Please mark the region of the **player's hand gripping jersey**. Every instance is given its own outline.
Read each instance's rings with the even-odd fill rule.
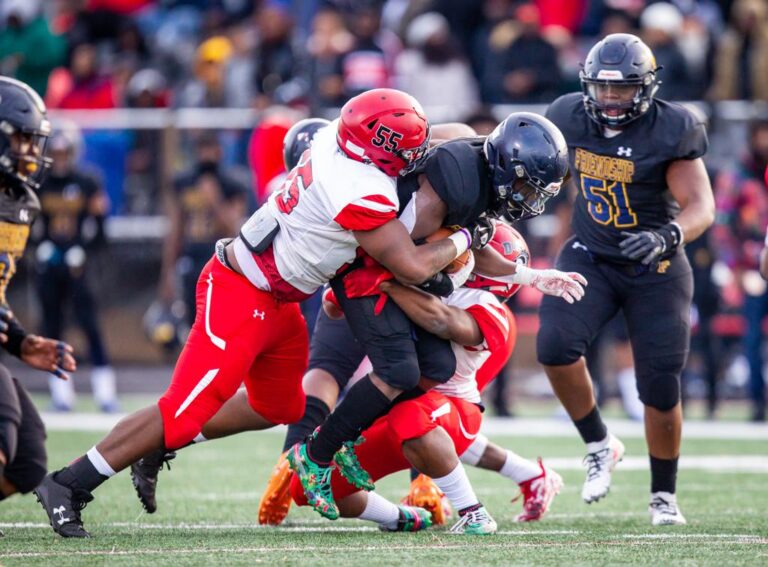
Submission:
[[[677,104],[654,99],[647,113],[619,134],[612,137],[604,136],[600,126],[584,112],[583,94],[573,93],[559,98],[549,106],[546,116],[561,129],[568,143],[572,177],[578,189],[572,221],[573,231],[590,252],[601,259],[624,264],[631,263],[621,252],[619,244],[625,237],[621,232],[660,228],[674,219],[680,209],[670,195],[666,180],[667,167],[671,162],[683,159],[690,160],[703,156],[709,146],[704,124],[687,109]],[[680,253],[680,248],[675,248],[672,253]]]
[[[280,191],[273,194],[267,203],[246,222],[235,244],[237,260],[250,282],[259,289],[270,291],[277,299],[294,301],[304,299],[329,280],[345,265],[355,258],[358,245],[352,231],[375,229],[396,217],[399,205],[395,179],[376,168],[347,158],[338,147],[336,138],[337,120],[317,133],[310,149],[303,154],[296,168],[289,174]],[[258,228],[266,213],[280,226],[270,245],[262,253],[254,253],[246,243],[258,245]]]

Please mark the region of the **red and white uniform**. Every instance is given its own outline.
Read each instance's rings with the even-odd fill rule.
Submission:
[[[362,434],[365,440],[355,451],[361,465],[375,481],[388,475],[412,467],[401,451],[403,442],[423,436],[437,427],[442,427],[452,439],[457,455],[463,454],[476,439],[482,420],[476,376],[488,366],[493,372],[491,380],[510,357],[515,345],[516,329],[514,318],[508,307],[501,304],[490,292],[474,289],[460,288],[446,300],[449,304],[466,309],[477,322],[484,336],[484,342],[474,348],[453,344],[457,357],[457,373],[450,381],[417,398],[394,405],[387,415],[380,418]],[[339,499],[358,491],[334,470],[332,474],[332,488],[335,498]],[[308,504],[301,485],[294,476],[291,487],[293,499],[299,506]]]
[[[268,206],[281,227],[268,250],[258,255],[251,253],[239,237],[235,243],[236,257],[243,271],[255,287],[272,292],[280,300],[303,300],[326,283],[346,264],[354,260],[358,246],[352,231],[374,229],[395,218],[399,207],[395,178],[390,177],[375,167],[348,158],[338,147],[336,139],[338,119],[316,133],[310,149],[301,158],[298,165],[288,176],[281,190],[269,197]]]
[[[454,398],[459,398],[475,403],[481,403],[480,391],[476,379],[478,371],[490,359],[492,353],[504,348],[514,324],[506,314],[510,312],[491,293],[479,289],[461,288],[443,300],[447,305],[465,310],[471,314],[478,324],[484,337],[483,343],[475,346],[463,346],[452,342],[453,351],[456,358],[456,373],[447,383],[436,386],[433,390]]]
[[[267,201],[281,227],[269,248],[259,255],[252,254],[238,237],[235,247],[237,260],[245,276],[235,273],[214,256],[202,271],[197,286],[195,322],[174,370],[171,384],[158,403],[163,418],[166,449],[174,449],[186,445],[199,434],[203,426],[244,382],[251,407],[272,423],[290,423],[299,420],[304,413],[305,397],[301,384],[307,364],[309,346],[306,326],[297,303],[331,279],[341,267],[354,259],[358,245],[351,231],[373,229],[395,218],[398,207],[395,180],[374,167],[349,159],[337,149],[334,121],[330,126],[318,132],[311,147],[288,177],[281,190]]]

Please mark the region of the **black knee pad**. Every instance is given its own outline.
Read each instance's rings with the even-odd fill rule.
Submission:
[[[536,344],[538,362],[543,365],[552,366],[568,365],[577,361],[585,352],[588,346],[586,340],[580,340],[568,325],[546,323],[542,320],[541,326],[537,334]]]
[[[417,357],[415,352],[407,353],[403,355],[402,351],[398,351],[398,356],[389,356],[386,361],[382,360],[380,364],[372,360],[374,371],[380,379],[390,386],[402,390],[410,390],[418,385],[421,375]]]
[[[685,360],[685,354],[682,355],[648,359],[636,361],[636,367],[637,385],[640,399],[645,405],[661,411],[668,411],[675,407],[680,400],[680,376]]]
[[[7,461],[10,462],[15,458],[18,442],[18,429],[22,419],[22,410],[16,386],[13,379],[5,366],[0,365],[0,450],[5,456]]]
[[[47,471],[47,455],[45,447],[46,434],[44,425],[40,416],[24,388],[14,379],[15,392],[18,398],[22,417],[18,429],[18,446],[15,457],[5,468],[5,477],[10,482],[22,493],[31,492],[41,481]]]
[[[446,383],[456,374],[456,358],[450,341],[441,338],[416,327],[416,349],[419,369],[422,376],[440,383]]]
[[[31,492],[40,484],[47,473],[47,461],[44,453],[34,458],[21,458],[18,456],[11,465],[6,467],[5,472],[5,479],[14,485],[19,493],[25,494]]]

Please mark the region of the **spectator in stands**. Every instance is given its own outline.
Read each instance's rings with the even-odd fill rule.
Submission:
[[[247,187],[221,166],[222,152],[217,136],[212,132],[200,135],[196,143],[197,160],[192,170],[178,177],[167,194],[166,208],[170,223],[170,232],[164,243],[160,288],[160,299],[168,306],[177,298],[177,276],[181,278],[182,298],[186,306],[186,319],[191,326],[195,316],[195,291],[197,279],[206,262],[210,259],[215,243],[218,239],[235,235],[246,212],[246,197]]]
[[[656,59],[657,64],[663,68],[660,74],[662,81],[661,91],[666,100],[685,100],[690,97],[691,89],[691,80],[688,70],[688,65],[677,43],[677,39],[682,32],[683,16],[675,6],[665,1],[649,5],[643,12],[640,19],[641,33],[642,38],[651,49]]]
[[[297,59],[294,51],[292,34],[294,29],[294,23],[286,5],[276,1],[269,1],[257,12],[256,19],[259,41],[256,54],[256,64],[254,76],[257,108],[264,108],[274,103],[285,103],[301,97],[306,89],[290,81],[298,74]]]
[[[110,78],[99,73],[97,52],[95,45],[88,43],[84,43],[75,47],[72,52],[69,72],[71,79],[71,87],[58,104],[59,109],[103,109],[114,108],[116,104],[114,86]]]
[[[768,4],[763,0],[736,0],[733,5],[731,24],[722,35],[718,43],[715,58],[713,83],[710,90],[710,96],[717,100],[741,99],[746,100],[768,100],[768,24]]]
[[[157,129],[138,129],[132,132],[132,138],[126,162],[126,176],[124,184],[125,199],[123,212],[128,214],[145,215],[158,214],[160,207],[160,189],[163,177],[162,159],[163,155],[162,131]],[[169,95],[164,77],[155,69],[147,68],[139,71],[132,76],[126,88],[126,102],[128,107],[142,109],[164,108],[168,106]]]
[[[352,4],[346,13],[347,26],[355,38],[350,50],[341,56],[337,73],[341,77],[343,84],[343,93],[345,98],[350,98],[372,88],[382,88],[390,86],[390,72],[384,48],[380,41],[381,21],[381,3],[377,0],[362,0]]]
[[[538,8],[533,4],[524,4],[515,10],[516,27],[510,36],[511,41],[507,42],[500,51],[499,64],[486,64],[481,80],[484,101],[492,103],[520,103],[549,102],[557,95],[560,79],[557,53],[554,47],[542,37],[540,32]]]
[[[317,12],[312,22],[312,30],[306,45],[308,60],[307,68],[310,84],[308,99],[312,108],[317,109],[323,107],[341,107],[345,101],[343,76],[339,73],[341,56],[351,50],[355,40],[353,35],[347,30],[342,16],[337,10],[325,8]]]
[[[181,108],[208,107],[212,108],[229,107],[231,93],[227,93],[226,82],[227,63],[232,54],[232,44],[225,36],[215,36],[201,43],[197,49],[194,67],[194,77],[183,86],[175,102],[175,106]]]
[[[0,13],[2,20],[2,28],[0,32],[0,74],[13,77],[27,83],[42,96],[45,95],[49,75],[54,68],[63,63],[66,50],[66,41],[61,37],[53,34],[41,11],[41,2],[37,0],[5,0],[0,6]]]
[[[478,105],[477,85],[468,63],[451,37],[448,22],[441,14],[429,12],[414,19],[410,25],[406,37],[408,48],[400,54],[396,60],[396,86],[412,95],[425,107],[430,109],[430,120],[437,122],[455,121]]]
[[[734,272],[744,294],[744,314],[747,325],[744,346],[750,369],[750,395],[753,405],[752,419],[764,422],[766,414],[765,383],[763,373],[762,345],[763,341],[762,322],[768,311],[768,285],[759,275],[759,257],[764,244],[765,228],[768,224],[768,188],[765,183],[764,174],[768,161],[768,121],[754,121],[750,124],[748,153],[733,171],[725,171],[718,175],[716,184],[717,222],[714,235],[718,244],[720,257]]]

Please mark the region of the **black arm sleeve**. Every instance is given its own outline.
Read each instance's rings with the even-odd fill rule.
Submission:
[[[15,317],[9,317],[7,320],[9,329],[5,332],[8,338],[7,342],[2,345],[7,352],[19,358],[21,357],[21,346],[24,339],[28,334]]]

